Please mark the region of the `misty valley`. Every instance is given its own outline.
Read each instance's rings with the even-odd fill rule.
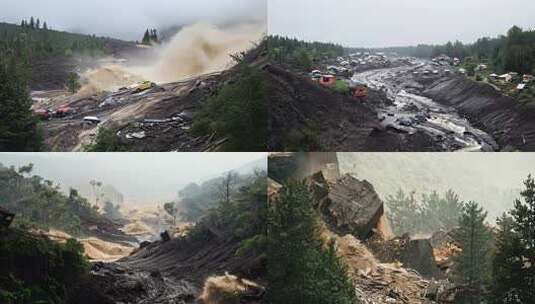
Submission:
[[[112,185],[97,178],[89,180],[79,190],[72,188],[66,189],[61,185],[33,172],[46,164],[38,161],[20,167],[0,165],[0,287],[0,303],[207,303],[241,303],[246,299],[248,303],[259,303],[265,291],[265,258],[264,254],[266,222],[266,178],[265,157],[251,162],[241,161],[241,166],[225,172],[212,171],[209,178],[205,177],[198,183],[198,175],[181,188],[177,187],[175,200],[140,204],[132,203],[133,189],[127,189],[125,195]],[[197,161],[213,162],[199,155]],[[63,161],[59,160],[54,165],[61,166]]]

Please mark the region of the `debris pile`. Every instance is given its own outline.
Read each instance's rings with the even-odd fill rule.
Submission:
[[[376,271],[367,275],[361,275],[357,277],[353,277],[361,303],[367,304],[382,303],[405,303],[410,304],[433,303],[432,301],[426,298],[429,281],[425,280],[417,273],[410,269],[404,268],[394,264],[379,264]]]
[[[211,279],[206,286],[207,279],[214,277],[219,278],[218,282],[227,282],[219,276],[224,276],[226,271],[235,275],[239,278],[244,277],[256,280],[263,271],[264,259],[252,252],[239,257],[235,254],[240,245],[239,241],[229,237],[220,227],[206,219],[197,224],[202,226],[196,227],[198,234],[194,237],[172,237],[172,233],[166,231],[162,234],[161,239],[151,242],[145,241],[129,256],[112,263],[95,263],[90,276],[86,285],[81,288],[85,292],[92,295],[80,294],[80,298],[75,299],[78,304],[103,303],[146,303],[165,304],[169,303],[190,304],[196,303],[204,288],[208,288],[211,292],[207,299],[212,302],[212,296],[217,297],[216,287]],[[257,297],[263,297],[263,288],[249,281],[237,279],[240,283],[235,286],[247,289],[244,295],[245,303],[258,303]]]
[[[437,264],[434,250],[429,239],[421,238],[411,238],[409,234],[408,234],[388,240],[374,236],[367,241],[367,244],[372,251],[377,256],[380,261],[390,263],[400,263],[406,267],[413,269],[423,276],[429,279],[441,279],[445,275],[440,270]]]
[[[433,247],[434,254],[437,265],[443,273],[448,274],[453,264],[452,257],[459,253],[462,250],[452,236],[452,232],[438,231],[433,234],[430,240]]]
[[[370,183],[359,180],[350,175],[345,175],[337,179],[328,181],[323,173],[330,162],[315,167],[317,173],[311,174],[301,166],[322,158],[315,153],[270,153],[270,167],[269,198],[272,203],[288,178],[306,178],[313,205],[318,211],[322,220],[320,224],[320,235],[326,245],[330,239],[334,241],[337,254],[345,263],[348,273],[354,284],[361,303],[370,304],[396,303],[419,304],[454,303],[455,299],[465,291],[462,286],[457,286],[446,278],[452,264],[451,258],[460,250],[454,239],[454,230],[449,232],[440,231],[428,236],[412,236],[408,234],[398,237],[393,236],[384,211],[383,203]]]
[[[397,262],[393,263],[382,263],[377,260],[373,254],[369,251],[367,246],[352,235],[348,235],[341,237],[331,232],[327,229],[323,229],[322,234],[324,239],[334,239],[336,246],[338,256],[343,259],[347,267],[348,273],[354,283],[361,302],[366,304],[385,303],[406,303],[410,304],[423,303],[434,303],[426,298],[431,281],[426,280],[417,272],[409,268],[404,267],[402,263]]]
[[[250,304],[257,304],[261,303],[262,297],[265,292],[265,289],[257,283],[226,273],[222,276],[217,276],[206,279],[201,296],[199,298],[201,304],[234,304],[241,303],[245,300]]]

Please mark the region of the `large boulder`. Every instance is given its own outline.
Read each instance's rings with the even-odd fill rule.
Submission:
[[[433,248],[429,239],[410,239],[406,244],[405,250],[401,253],[400,260],[405,267],[413,269],[419,272],[424,278],[433,278],[437,279],[443,277],[443,275],[437,265],[434,254]]]
[[[383,203],[371,184],[365,180],[361,181],[350,175],[346,175],[339,179],[333,183],[328,183],[321,172],[312,175],[309,179],[309,184],[316,208],[320,211],[322,218],[329,228],[331,230],[339,235],[351,234],[360,239],[365,240],[372,236],[379,223],[384,211]]]
[[[405,268],[409,268],[416,271],[425,278],[430,279],[440,279],[444,277],[444,273],[440,269],[437,264],[433,248],[430,239],[422,238],[411,238],[409,234],[408,234],[388,240],[381,239],[374,236],[367,241],[367,244],[376,257],[383,263],[393,263],[400,262]]]

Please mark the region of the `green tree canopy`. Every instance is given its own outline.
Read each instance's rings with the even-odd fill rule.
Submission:
[[[300,304],[353,304],[357,302],[354,286],[348,276],[345,266],[336,255],[335,246],[332,241],[326,246],[320,238],[319,229],[319,216],[313,208],[309,191],[306,185],[302,182],[289,182],[283,189],[279,197],[269,208],[268,245],[268,279],[269,283],[268,302],[275,304],[291,303]]]
[[[484,298],[487,287],[491,280],[491,261],[493,244],[491,231],[485,224],[487,214],[476,202],[469,202],[464,206],[462,214],[459,220],[459,228],[455,234],[455,238],[461,248],[462,251],[454,257],[454,268],[453,275],[455,280],[464,287],[467,292],[460,295],[462,303],[479,304]]]
[[[2,57],[0,53],[0,151],[14,151],[18,152],[29,151],[38,151],[42,148],[43,142],[42,135],[38,127],[38,123],[37,118],[33,116],[31,109],[32,103],[28,90],[27,71],[24,66],[15,59]]]

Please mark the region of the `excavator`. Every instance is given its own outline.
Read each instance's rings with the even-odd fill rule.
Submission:
[[[359,99],[363,99],[367,97],[368,93],[368,89],[367,85],[363,84],[356,84],[349,89],[351,89],[351,93],[353,97]]]

